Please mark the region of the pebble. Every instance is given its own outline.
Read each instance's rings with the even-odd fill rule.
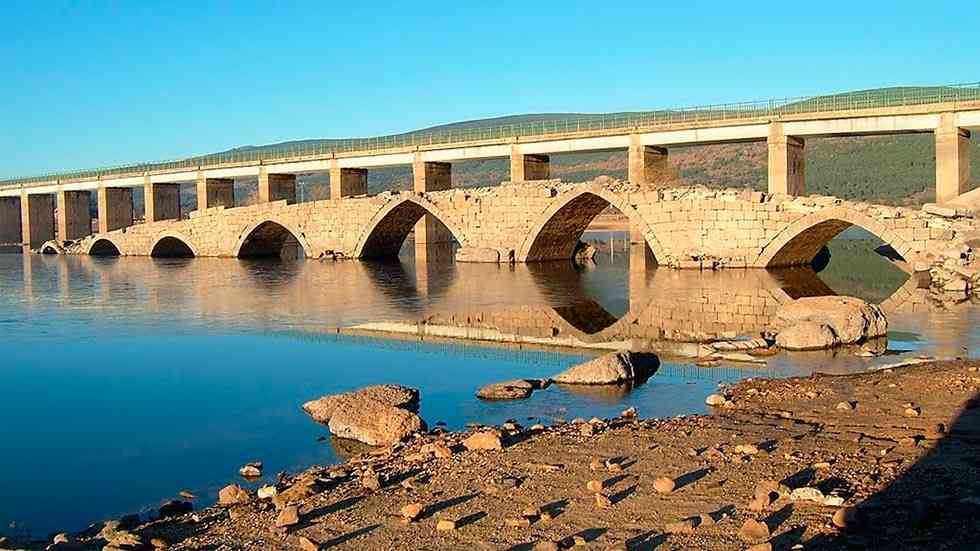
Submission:
[[[573,547],[574,546],[584,546],[588,544],[587,540],[582,536],[577,534],[572,536]]]
[[[597,507],[605,509],[609,508],[613,505],[611,501],[608,497],[601,493],[595,493],[595,502]]]
[[[297,505],[288,505],[282,509],[275,520],[275,526],[281,528],[299,524],[299,511]]]
[[[921,413],[921,409],[917,407],[907,407],[904,412],[905,417],[918,417]]]
[[[543,424],[537,423],[530,427],[530,430],[535,431],[541,431],[545,430],[545,426]]]
[[[593,425],[588,423],[580,425],[579,432],[584,436],[590,436],[594,435],[596,431]]]
[[[753,444],[742,444],[735,446],[734,451],[743,455],[755,455],[759,453],[759,450],[757,446]]]
[[[790,496],[793,501],[804,501],[818,503],[823,503],[825,498],[824,494],[818,488],[812,487],[801,487],[795,489],[791,492]]]
[[[371,473],[364,475],[361,479],[361,483],[363,487],[367,489],[373,491],[378,491],[381,487],[381,483],[379,478],[377,474]]]
[[[52,538],[52,543],[57,544],[61,543],[64,544],[69,543],[69,538],[67,533],[58,533]]]
[[[242,477],[249,478],[256,478],[262,476],[262,471],[263,463],[257,461],[253,462],[250,462],[239,468],[239,473]]]
[[[825,497],[824,501],[824,505],[828,506],[839,507],[843,505],[845,501],[843,497],[834,495],[830,495]]]
[[[672,534],[690,534],[694,533],[696,525],[693,519],[684,519],[679,521],[668,523],[665,527],[665,532]]]
[[[527,506],[529,507],[524,508],[521,514],[522,517],[529,518],[531,519],[540,517],[542,511],[537,507],[531,506]]]
[[[710,394],[705,400],[706,405],[714,407],[723,406],[727,401],[723,395],[717,394]]]
[[[468,450],[500,450],[503,448],[500,436],[496,431],[481,431],[471,435],[462,442],[463,446]]]
[[[851,402],[843,401],[837,404],[836,407],[837,410],[845,411],[849,411],[854,409],[854,407]]]
[[[298,539],[299,547],[304,551],[319,551],[319,545],[310,539],[304,536],[299,536]]]
[[[676,485],[675,481],[671,478],[667,477],[658,477],[653,481],[653,486],[656,491],[661,494],[668,494],[674,491]]]
[[[403,506],[400,510],[400,512],[403,517],[411,521],[413,521],[419,518],[424,510],[424,506],[419,503],[414,503]]]
[[[740,529],[738,534],[741,539],[748,542],[753,542],[763,540],[768,540],[771,536],[769,528],[766,524],[750,518],[746,520]]]
[[[519,518],[509,518],[505,519],[505,525],[512,527],[526,528],[531,526],[531,521],[524,517]]]
[[[439,531],[451,531],[456,529],[456,522],[453,520],[444,519],[437,522],[436,529]]]
[[[620,417],[628,419],[632,419],[637,417],[637,409],[632,406],[621,412]]]
[[[603,487],[603,483],[598,480],[591,480],[587,482],[586,486],[588,490],[597,493],[602,491]]]
[[[276,486],[270,485],[266,485],[261,487],[257,491],[257,497],[260,499],[270,499],[276,496],[278,493]]]
[[[247,491],[237,485],[229,485],[219,490],[219,499],[218,504],[221,506],[229,506],[249,502],[250,497]]]
[[[161,538],[152,538],[150,541],[151,546],[152,546],[156,549],[165,549],[169,546],[167,542]]]

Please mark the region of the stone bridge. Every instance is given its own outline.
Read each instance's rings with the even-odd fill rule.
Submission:
[[[93,255],[247,257],[297,255],[309,258],[374,258],[396,256],[417,223],[428,219],[435,226],[423,246],[427,247],[454,240],[460,245],[458,260],[489,262],[530,262],[571,258],[582,233],[597,215],[612,206],[629,220],[632,243],[646,245],[649,253],[642,256],[664,266],[695,269],[780,267],[808,264],[828,241],[849,226],[860,226],[878,236],[905,260],[906,268],[925,269],[946,249],[977,237],[977,227],[970,214],[953,208],[930,206],[920,209],[873,205],[824,196],[799,197],[740,189],[710,189],[702,187],[653,188],[603,177],[583,184],[569,184],[551,180],[502,184],[494,187],[422,192],[402,192],[292,204],[280,201],[231,208],[215,207],[192,212],[189,219],[151,222],[85,237],[67,248],[67,252]],[[44,247],[54,252],[60,244],[50,242]]]

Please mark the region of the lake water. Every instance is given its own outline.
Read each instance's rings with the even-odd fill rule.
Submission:
[[[823,270],[772,274],[761,271],[698,272],[651,269],[637,276],[620,235],[592,234],[601,243],[596,265],[586,269],[566,265],[498,266],[400,262],[249,262],[231,259],[167,259],[0,255],[0,471],[6,476],[0,495],[0,528],[14,522],[40,537],[56,530],[78,530],[97,520],[151,510],[186,489],[200,496],[198,506],[213,502],[220,487],[238,481],[237,468],[250,460],[263,460],[266,474],[341,461],[345,445],[320,438],[328,433],[299,410],[305,400],[370,384],[392,382],[417,387],[422,392],[421,414],[431,426],[444,421],[451,430],[473,423],[499,423],[512,418],[524,423],[617,414],[632,404],[646,417],[704,412],[703,400],[718,384],[749,376],[785,376],[819,371],[848,372],[918,354],[945,356],[976,354],[979,342],[971,303],[940,309],[907,283],[905,274],[852,240],[836,240]],[[665,356],[662,369],[644,386],[594,391],[553,387],[518,402],[481,403],[473,394],[481,385],[513,378],[549,376],[596,353],[590,350],[547,346],[574,341],[597,347],[640,333],[674,338],[687,330],[737,332],[736,322],[718,321],[717,312],[738,301],[736,314],[780,297],[837,292],[893,303],[889,355],[867,360],[843,351],[775,356],[765,367],[737,364],[697,369],[690,360]],[[475,343],[417,336],[441,332],[470,334],[508,342]],[[406,332],[392,339],[353,328],[381,322]],[[742,328],[765,320],[747,313]]]

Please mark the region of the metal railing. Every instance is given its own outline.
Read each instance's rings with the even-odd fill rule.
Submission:
[[[772,119],[801,114],[935,104],[951,104],[980,101],[980,83],[936,86],[884,88],[821,96],[776,99],[641,112],[571,115],[512,124],[459,126],[437,130],[426,130],[370,138],[319,140],[283,145],[263,146],[177,160],[132,164],[0,180],[0,187],[22,187],[61,180],[91,179],[118,175],[191,169],[195,170],[231,164],[293,159],[304,157],[324,157],[339,153],[371,152],[469,142],[489,141],[553,135],[622,130],[647,130],[679,124],[721,122],[755,119]]]

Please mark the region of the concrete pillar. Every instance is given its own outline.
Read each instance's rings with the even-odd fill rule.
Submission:
[[[263,203],[284,200],[289,204],[296,203],[296,176],[293,174],[270,174],[265,167],[260,167],[258,185],[259,201]]]
[[[75,240],[92,234],[90,206],[91,193],[87,191],[63,191],[58,191],[58,213],[57,218],[58,236],[61,241]]]
[[[32,249],[39,248],[44,242],[55,239],[55,219],[54,215],[55,203],[55,194],[28,194],[24,192],[21,197],[22,237],[25,247]]]
[[[957,127],[953,118],[953,113],[945,113],[940,116],[940,123],[935,132],[936,182],[936,202],[941,203],[951,201],[966,192],[970,177],[970,131]]]
[[[801,138],[784,135],[781,123],[770,123],[770,131],[768,139],[768,192],[797,196],[805,195],[805,141]]]
[[[628,181],[635,184],[644,185],[665,180],[670,176],[670,172],[667,149],[659,146],[648,146],[641,144],[639,135],[631,135],[628,153]]]
[[[416,258],[433,259],[445,255],[446,244],[451,243],[453,239],[452,235],[446,227],[431,215],[426,214],[417,223],[414,230],[415,248]],[[441,162],[424,162],[419,154],[416,155],[413,167],[414,191],[419,192],[426,192],[447,190],[452,187],[451,163]]]
[[[180,196],[180,184],[172,183],[157,183],[147,182],[144,187],[144,201],[145,207],[144,216],[146,224],[164,220],[177,220],[181,219]]]
[[[17,244],[22,243],[23,235],[22,224],[21,197],[0,197],[0,245],[5,244]]]
[[[197,209],[201,210],[218,207],[231,208],[235,207],[234,186],[234,179],[226,178],[207,178],[199,174],[197,181]]]
[[[330,199],[338,199],[361,195],[366,195],[368,192],[368,169],[356,168],[340,168],[336,160],[332,160],[330,168]]]
[[[520,153],[520,147],[517,145],[511,145],[510,168],[510,180],[514,182],[537,180],[546,180],[550,178],[550,159],[548,155],[525,155]]]
[[[134,215],[132,192],[132,188],[124,187],[99,187],[97,196],[99,233],[105,233],[133,225]]]

